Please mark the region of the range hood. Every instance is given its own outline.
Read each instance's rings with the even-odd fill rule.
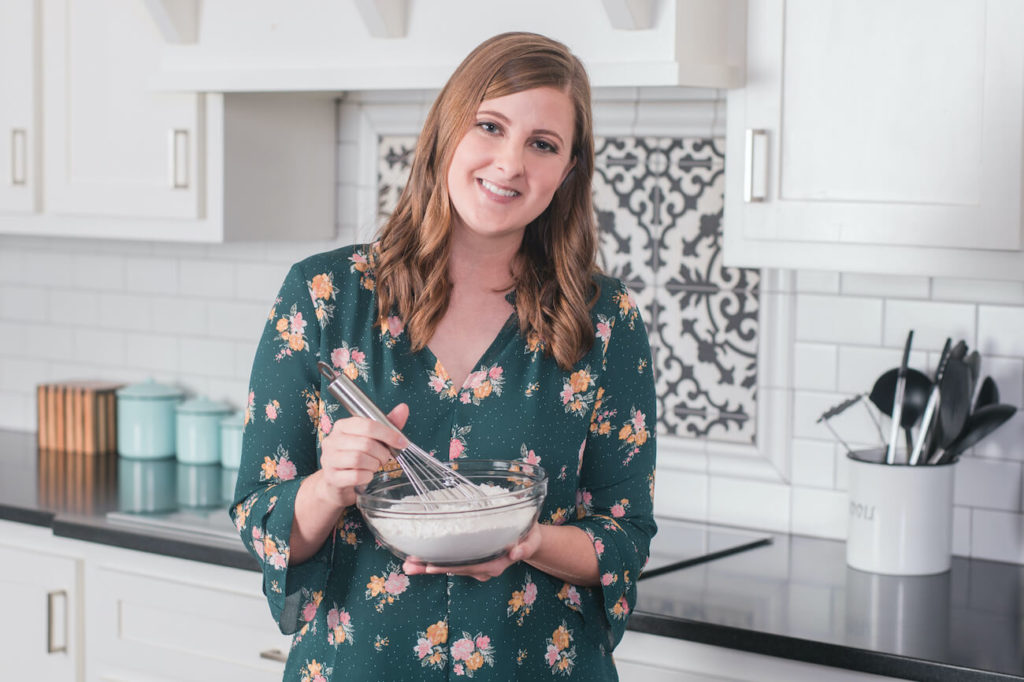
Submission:
[[[166,44],[159,71],[150,84],[160,90],[203,92],[252,92],[438,89],[458,63],[474,46],[491,35],[512,30],[535,31],[563,41],[586,63],[594,87],[634,87],[683,86],[722,88],[740,87],[744,81],[746,0],[517,0],[511,12],[490,12],[467,0],[138,0],[160,28]]]

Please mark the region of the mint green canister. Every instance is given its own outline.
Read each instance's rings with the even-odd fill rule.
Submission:
[[[242,433],[244,425],[244,413],[236,412],[220,419],[220,463],[226,469],[237,470],[240,466],[242,446]]]
[[[192,464],[220,464],[220,421],[233,410],[226,404],[202,398],[194,398],[178,405],[176,410],[177,461]]]
[[[155,459],[172,457],[176,450],[175,408],[183,398],[184,392],[176,387],[157,383],[150,379],[143,382],[126,386],[117,390],[117,443],[118,453],[125,457],[140,459]]]

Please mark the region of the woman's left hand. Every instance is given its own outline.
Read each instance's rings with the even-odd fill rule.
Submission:
[[[469,576],[483,582],[502,574],[511,565],[519,561],[527,560],[537,552],[541,545],[542,535],[540,523],[535,523],[527,535],[504,555],[483,563],[461,566],[439,566],[432,564],[420,562],[413,558],[406,559],[403,565],[403,571],[408,575],[433,574],[448,574]]]

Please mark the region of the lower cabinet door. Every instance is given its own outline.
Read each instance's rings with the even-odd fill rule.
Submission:
[[[0,544],[0,591],[4,601],[0,627],[0,678],[7,680],[45,680],[57,682],[76,682],[81,679],[80,649],[76,621],[79,611],[76,601],[78,594],[78,561],[69,557]]]
[[[244,680],[248,682],[280,682],[291,639],[278,632],[262,594],[260,573],[126,551],[126,557],[112,556],[89,562],[87,573],[87,679],[91,682],[208,682],[212,680]]]
[[[627,631],[614,654],[621,682],[884,682],[893,678],[770,656],[649,634]]]

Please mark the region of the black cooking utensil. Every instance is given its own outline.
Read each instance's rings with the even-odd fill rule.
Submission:
[[[960,434],[970,413],[971,399],[970,371],[963,357],[956,357],[951,350],[944,375],[939,386],[940,394],[938,423],[934,443],[939,449],[946,449]]]
[[[977,350],[973,350],[967,354],[964,360],[968,368],[970,381],[970,390],[969,394],[973,399],[980,377],[981,357]]]
[[[982,382],[975,399],[973,410],[975,411],[987,405],[997,404],[999,401],[999,392],[996,384],[994,380],[991,376],[986,376]]]
[[[941,352],[935,378],[921,421],[921,425],[916,442],[911,449],[908,464],[917,465],[921,459],[922,453],[928,452],[927,444],[936,437],[935,428],[937,417],[937,410],[940,400],[940,385],[943,380],[950,356],[952,338],[947,338]]]
[[[922,372],[913,368],[907,368],[905,376],[906,380],[900,426],[904,428],[909,428],[915,425],[923,413],[933,384],[932,380]],[[883,373],[875,382],[868,397],[871,403],[883,413],[890,416],[893,411],[893,404],[898,372],[898,368],[893,368]]]
[[[967,419],[961,434],[948,445],[945,449],[930,460],[930,464],[943,464],[953,460],[964,451],[976,444],[1004,423],[1015,414],[1017,408],[1011,405],[997,403],[983,406],[971,414]]]

